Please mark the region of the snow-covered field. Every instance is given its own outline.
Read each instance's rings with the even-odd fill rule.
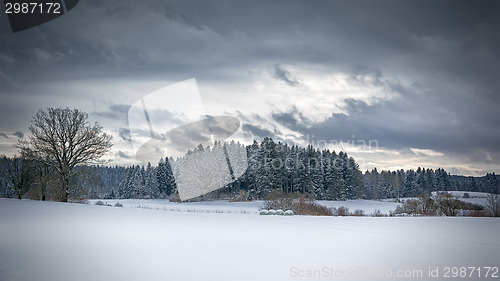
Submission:
[[[241,202],[214,201],[200,202],[191,202],[183,203],[169,202],[168,200],[124,199],[113,199],[109,200],[89,200],[89,204],[94,204],[99,201],[109,205],[114,205],[118,202],[127,208],[138,208],[159,210],[173,212],[190,212],[213,213],[238,214],[258,214],[264,203],[263,201]],[[368,200],[348,200],[346,201],[316,201],[320,204],[329,207],[338,207],[343,206],[349,208],[350,213],[356,210],[363,210],[366,215],[369,215],[380,209],[382,214],[388,215],[390,211],[394,211],[399,203]]]
[[[488,205],[487,204],[487,198],[489,194],[490,193],[479,192],[459,191],[446,191],[449,193],[455,198],[465,202],[472,203],[484,206]],[[464,198],[464,196],[465,192],[466,193],[470,194],[468,198]],[[432,195],[435,196],[437,195],[437,192],[432,192]]]
[[[95,204],[100,201],[106,204],[114,206],[116,203],[120,203],[126,208],[137,208],[158,210],[170,212],[186,212],[230,214],[257,214],[262,207],[264,201],[240,202],[214,201],[196,202],[188,202],[184,203],[170,202],[165,199],[112,199],[110,200],[89,200],[89,204]]]
[[[389,215],[390,211],[395,211],[396,207],[400,205],[400,203],[369,200],[348,200],[344,201],[316,201],[320,204],[329,207],[333,207],[338,208],[342,206],[347,207],[351,214],[357,210],[362,210],[365,215],[369,216],[379,210],[381,214]]]
[[[6,199],[0,199],[0,281],[119,280],[359,280],[497,280],[477,277],[479,266],[483,277],[486,272],[485,266],[500,267],[500,220],[495,218],[443,217],[360,217],[260,216],[251,212],[203,212],[200,210],[258,210],[257,203],[229,203],[218,206],[213,203],[191,203],[186,208],[199,211],[171,211],[153,208],[135,208],[133,201],[119,201],[125,204],[131,203],[130,208]],[[476,268],[471,277],[461,278],[443,278],[448,266],[451,277],[454,267],[470,267]],[[429,271],[439,274],[439,278],[429,278]],[[423,276],[415,278],[394,278],[398,276]],[[393,278],[379,278],[384,275],[393,275]],[[154,204],[171,206],[160,201]],[[237,208],[229,204],[240,204]]]

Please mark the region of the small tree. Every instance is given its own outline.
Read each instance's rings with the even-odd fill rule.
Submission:
[[[2,172],[6,175],[9,182],[11,184],[18,199],[22,199],[23,194],[27,191],[29,185],[28,180],[27,166],[28,166],[26,159],[22,157],[17,157],[15,154],[13,157],[9,158],[5,156],[0,156],[0,172]]]
[[[463,209],[463,205],[462,201],[453,198],[451,194],[446,192],[442,192],[444,193],[439,193],[438,196],[437,202],[440,210],[444,215],[449,216],[457,216],[458,213],[460,209]]]
[[[486,207],[490,212],[492,216],[497,217],[499,217],[500,215],[500,196],[495,194],[488,194],[487,198]]]
[[[48,188],[49,184],[55,180],[54,175],[54,168],[46,164],[47,161],[44,161],[43,157],[37,153],[33,150],[29,148],[29,142],[19,140],[15,147],[21,150],[21,157],[20,157],[24,164],[27,174],[28,179],[30,183],[30,189],[29,193],[31,193],[30,198],[45,201],[47,198]]]
[[[103,132],[101,127],[97,122],[93,125],[89,125],[88,120],[88,114],[77,109],[61,108],[49,108],[45,111],[41,110],[33,117],[32,124],[29,129],[32,135],[29,142],[19,146],[23,153],[29,154],[40,155],[38,159],[47,165],[54,168],[60,176],[62,197],[63,203],[68,201],[70,179],[73,175],[75,166],[84,164],[99,163],[103,163],[103,161],[98,161],[112,146],[112,137]]]

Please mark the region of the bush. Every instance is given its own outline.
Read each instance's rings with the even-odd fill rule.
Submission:
[[[466,202],[462,202],[462,209],[465,210],[471,210],[480,211],[484,210],[484,207],[481,205],[473,203]]]
[[[431,198],[427,196],[422,196],[417,199],[409,199],[403,202],[401,206],[396,208],[395,214],[402,214],[417,215],[421,215],[432,216],[437,214],[437,210],[438,206],[435,201]]]
[[[281,191],[276,190],[271,192],[265,197],[265,201],[263,207],[265,209],[275,209],[288,210],[292,210],[296,207],[294,205],[298,198],[300,198],[300,194],[296,193],[291,193],[287,194]]]
[[[330,216],[334,216],[332,209],[315,203],[313,197],[306,195],[302,195],[299,193],[291,193],[287,194],[280,191],[272,191],[266,196],[262,211],[258,214],[265,215],[285,215],[289,216],[294,214],[301,215]],[[281,211],[283,210],[288,210],[285,212]]]
[[[434,216],[440,214],[447,216],[455,216],[459,215],[474,216],[483,216],[482,209],[484,208],[480,205],[461,201],[452,197],[449,193],[444,192],[438,193],[438,197],[434,199],[427,196],[422,196],[417,199],[411,199],[404,201],[400,208],[398,205],[394,214],[404,214],[415,215]]]
[[[98,201],[94,204],[100,206],[110,206],[111,208],[111,205],[102,201]]]
[[[115,203],[114,207],[123,207],[123,204],[119,203],[121,202],[116,202],[118,203]]]
[[[487,217],[491,215],[487,212],[488,211],[483,210],[469,210],[467,214],[467,216],[474,217]]]
[[[337,215],[340,216],[348,216],[349,214],[349,210],[348,208],[344,206],[340,206],[337,210]]]
[[[360,209],[358,209],[354,211],[353,216],[364,216],[364,211]]]
[[[259,215],[268,215],[268,211],[266,210],[261,210],[259,213]]]
[[[331,209],[327,207],[318,204],[313,201],[313,200],[302,197],[296,202],[295,207],[295,213],[298,215],[303,215],[324,216],[333,216],[333,213]]]
[[[422,215],[431,216],[436,215],[438,209],[438,205],[436,203],[433,199],[426,195],[424,195],[419,198],[419,199],[421,203],[421,211],[418,213]]]
[[[420,202],[418,199],[409,199],[407,200],[406,200],[401,204],[402,205],[397,207],[395,213],[397,214],[401,214],[405,213],[410,214],[414,214],[421,213]]]
[[[373,217],[384,217],[385,215],[380,212],[382,211],[378,210],[376,210],[370,215]]]
[[[470,198],[470,194],[468,193],[464,193],[463,196],[463,198]]]
[[[463,209],[463,202],[457,199],[452,198],[452,196],[448,193],[441,193],[438,198],[437,200],[437,204],[439,208],[440,211],[446,216],[457,216],[459,210]]]

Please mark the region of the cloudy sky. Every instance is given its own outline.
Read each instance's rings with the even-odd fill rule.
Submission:
[[[487,172],[500,173],[500,1],[305,1],[240,1],[80,0],[79,4],[66,15],[41,26],[13,34],[6,14],[0,16],[0,154],[13,155],[13,145],[19,138],[28,138],[30,121],[37,110],[49,107],[77,107],[87,112],[114,136],[114,147],[109,156],[118,164],[135,163],[128,126],[127,113],[132,104],[153,91],[195,77],[206,113],[238,117],[246,142],[268,136],[287,142],[346,151],[357,160],[362,169],[405,169],[421,167],[444,168],[453,174],[483,175]]]

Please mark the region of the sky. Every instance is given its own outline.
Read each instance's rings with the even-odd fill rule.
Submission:
[[[16,140],[29,138],[30,120],[37,111],[49,107],[78,108],[89,113],[91,121],[98,121],[113,138],[114,147],[107,156],[114,164],[137,164],[128,125],[128,112],[132,105],[154,91],[195,77],[205,114],[233,116],[240,121],[241,141],[247,143],[269,136],[278,141],[345,151],[356,159],[362,170],[375,168],[382,170],[429,168],[443,168],[452,174],[480,176],[490,172],[500,173],[500,1],[399,1],[323,1],[319,0],[241,1],[80,0],[79,4],[67,14],[45,24],[13,34],[6,14],[0,14],[0,154],[14,155]],[[172,113],[165,118],[176,118]]]

